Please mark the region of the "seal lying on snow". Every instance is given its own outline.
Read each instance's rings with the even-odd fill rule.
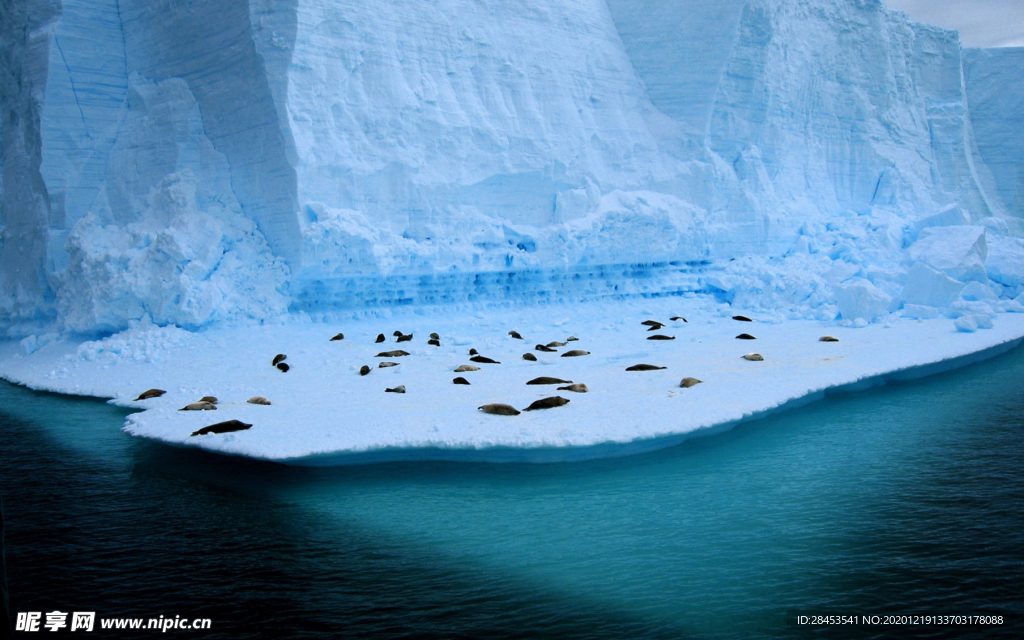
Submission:
[[[216,410],[217,408],[214,404],[210,402],[199,401],[188,404],[184,407],[178,410],[181,411],[188,411],[211,410]]]
[[[520,411],[509,405],[501,403],[491,403],[478,407],[479,410],[489,414],[514,416],[520,414]]]
[[[658,366],[647,364],[637,364],[627,368],[626,371],[646,371],[666,369],[667,367]]]
[[[192,433],[191,436],[205,435],[212,433],[223,433],[246,430],[254,426],[237,420],[230,420],[213,424],[202,428]]]
[[[553,377],[541,376],[543,377],[538,377],[531,380],[526,383],[528,385],[541,385],[564,384],[571,384],[572,380],[565,380]]]
[[[534,402],[523,411],[530,411],[558,407],[569,403],[570,401],[560,396],[554,396],[541,399]]]
[[[150,398],[159,397],[165,394],[166,392],[165,390],[157,389],[153,388],[143,392],[135,399],[136,401],[150,399]]]
[[[587,393],[589,390],[586,384],[582,383],[573,384],[557,388],[557,390],[564,390],[576,392],[581,393]]]

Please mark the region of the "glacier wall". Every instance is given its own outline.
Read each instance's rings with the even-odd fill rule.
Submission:
[[[1012,52],[962,51],[955,32],[919,24],[873,0],[557,0],[445,0],[441,2],[334,0],[37,0],[3,4],[2,134],[0,326],[15,334],[47,322],[72,331],[114,331],[141,317],[197,329],[211,322],[258,319],[293,309],[315,312],[354,307],[518,297],[561,299],[585,296],[709,291],[730,301],[806,308],[812,317],[877,318],[912,299],[949,302],[925,285],[944,286],[913,247],[940,226],[985,230],[988,271],[938,270],[962,285],[967,273],[997,297],[1017,296],[1021,170],[1018,58]]]
[[[1024,121],[1024,86],[1021,82],[1021,71],[1024,67],[1024,48],[1007,48],[1003,49],[965,49],[965,82],[979,155],[992,174],[1001,200],[1016,217],[1024,216],[1024,129],[1020,126]]]

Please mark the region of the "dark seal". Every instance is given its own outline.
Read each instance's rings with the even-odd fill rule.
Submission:
[[[246,430],[254,426],[237,420],[231,420],[213,424],[202,428],[192,433],[191,436],[195,436],[204,435],[212,433],[223,433]]]
[[[524,411],[529,411],[559,407],[569,403],[570,401],[560,396],[555,396],[538,400],[529,405]]]
[[[666,369],[668,367],[657,366],[649,364],[637,364],[627,368],[626,371],[646,371]]]

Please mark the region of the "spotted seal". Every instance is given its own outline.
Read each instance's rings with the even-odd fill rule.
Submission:
[[[499,403],[490,403],[478,407],[479,410],[489,414],[498,415],[514,416],[520,414],[520,411],[507,404]]]
[[[577,357],[581,356],[590,355],[590,352],[585,350],[571,350],[561,354],[561,357]]]
[[[564,390],[576,392],[581,393],[587,393],[589,390],[586,384],[582,383],[573,384],[557,388],[557,390]]]
[[[217,408],[213,403],[207,402],[199,401],[197,402],[189,403],[178,411],[189,411],[212,410],[216,410]]]

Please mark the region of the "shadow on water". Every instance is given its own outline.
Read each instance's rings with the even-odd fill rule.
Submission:
[[[8,509],[8,553],[12,610],[96,610],[100,616],[182,616],[211,618],[215,628],[200,637],[499,637],[633,638],[884,637],[893,629],[795,629],[787,624],[787,613],[843,613],[1006,612],[1008,625],[977,632],[979,638],[1020,635],[1024,498],[1021,415],[1024,348],[983,363],[915,382],[895,383],[863,393],[841,393],[793,411],[738,425],[730,431],[633,457],[550,464],[412,462],[329,468],[296,468],[152,444],[120,433],[125,411],[97,402],[0,387],[5,413],[0,413],[0,478]],[[973,629],[921,630],[921,637],[969,637]]]
[[[327,518],[304,507],[303,495],[333,490],[345,476],[162,446],[129,438],[119,431],[125,412],[96,401],[53,396],[10,387],[3,392],[21,402],[51,404],[45,415],[56,427],[0,412],[0,441],[4,442],[2,485],[9,499],[8,512],[13,611],[96,611],[99,616],[211,618],[214,628],[201,637],[498,637],[685,637],[678,627],[667,628],[634,619],[629,613],[582,607],[553,590],[525,586],[512,577],[454,564],[418,544],[349,521]],[[102,429],[87,435],[79,431],[81,414],[92,411],[117,420],[101,420]],[[60,433],[80,439],[71,445]]]

